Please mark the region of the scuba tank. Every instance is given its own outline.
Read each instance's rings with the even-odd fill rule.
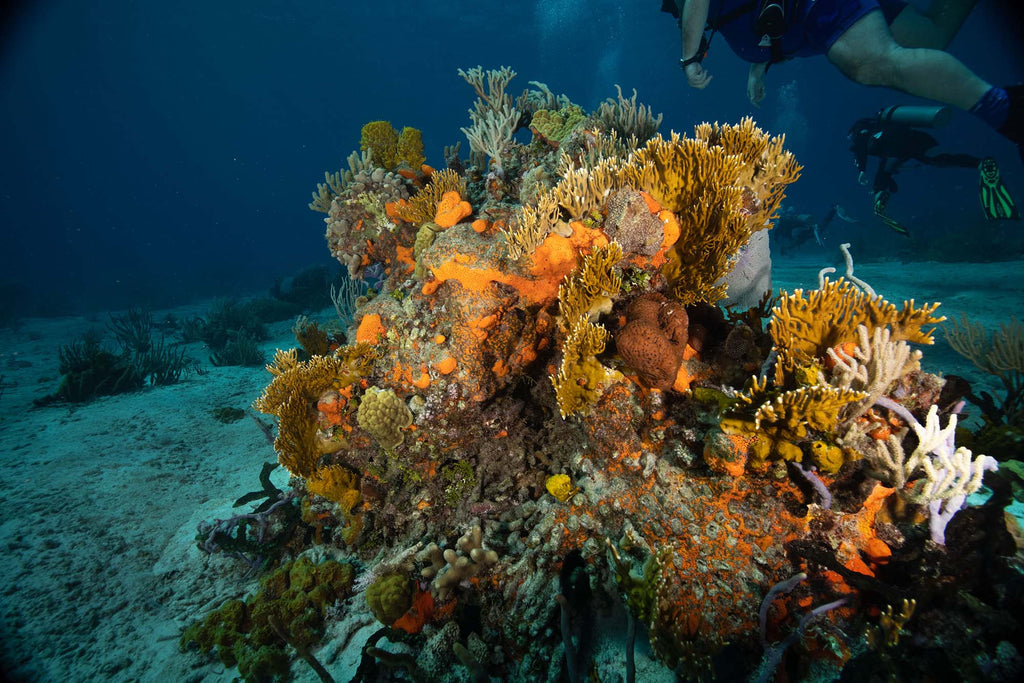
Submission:
[[[879,121],[900,124],[914,127],[935,128],[947,125],[952,117],[952,108],[945,106],[921,106],[898,105],[888,107],[880,111],[878,115]]]

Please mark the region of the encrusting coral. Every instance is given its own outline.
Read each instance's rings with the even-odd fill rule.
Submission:
[[[254,406],[278,418],[277,457],[295,478],[279,509],[302,509],[301,523],[270,529],[287,555],[316,544],[359,565],[366,598],[345,603],[355,624],[375,616],[385,626],[364,642],[361,676],[386,678],[391,665],[428,680],[454,680],[461,665],[502,680],[554,680],[565,676],[567,656],[586,667],[587,648],[574,648],[573,627],[594,617],[593,607],[621,598],[660,661],[680,675],[731,677],[781,666],[791,678],[850,675],[842,667],[866,666],[862,634],[886,606],[917,599],[915,618],[972,632],[971,656],[952,653],[965,678],[982,678],[975,654],[993,653],[1005,630],[973,607],[1006,590],[1017,577],[1005,554],[1006,530],[998,490],[986,507],[960,511],[964,496],[992,476],[992,463],[951,442],[955,385],[925,371],[916,344],[930,343],[937,305],[896,307],[842,279],[810,292],[783,293],[769,315],[770,297],[746,312],[719,309],[727,275],[750,236],[770,227],[783,193],[801,171],[782,143],[745,119],[737,125],[702,124],[691,137],[655,133],[660,118],[619,93],[619,112],[587,113],[538,83],[518,96],[509,90],[514,71],[477,68],[461,74],[477,93],[468,161],[449,147],[446,170],[433,171],[402,152],[391,124],[366,129],[369,165],[333,189],[327,219],[328,248],[361,286],[344,345],[301,362],[295,352],[277,352],[269,386]],[[914,639],[903,639],[885,677],[913,677],[927,656]],[[536,116],[535,136],[510,133]],[[797,575],[790,592],[771,591]],[[396,166],[386,168],[392,139]],[[812,626],[792,615],[813,615]]]

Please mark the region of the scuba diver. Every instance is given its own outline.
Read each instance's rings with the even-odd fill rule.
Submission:
[[[892,106],[882,110],[876,116],[859,119],[849,129],[848,136],[859,174],[859,181],[863,186],[868,183],[866,174],[868,157],[878,157],[879,163],[872,187],[874,194],[874,212],[887,226],[909,237],[909,231],[886,213],[889,198],[898,188],[894,177],[906,162],[915,161],[920,164],[938,167],[976,168],[979,173],[979,197],[984,214],[988,220],[1020,220],[1020,215],[1012,196],[1003,183],[995,160],[989,157],[982,158],[962,153],[939,153],[932,151],[939,143],[933,136],[918,128],[946,126],[952,116],[949,107]]]
[[[885,87],[968,111],[1011,141],[1024,161],[1024,84],[999,87],[987,82],[945,50],[978,0],[931,0],[927,11],[901,0],[662,0],[662,11],[670,13],[678,20],[682,48],[679,63],[691,88],[706,89],[713,78],[705,64],[714,35],[720,34],[739,58],[750,63],[746,86],[748,100],[757,107],[766,94],[765,77],[770,66],[792,58],[823,55],[847,78],[866,87]]]
[[[824,247],[824,232],[835,218],[850,223],[857,223],[856,219],[851,218],[839,204],[833,204],[820,222],[815,222],[812,214],[798,214],[792,206],[784,205],[780,208],[777,220],[772,229],[771,235],[780,242],[780,255],[784,255],[788,252],[808,242],[813,238],[818,246]]]

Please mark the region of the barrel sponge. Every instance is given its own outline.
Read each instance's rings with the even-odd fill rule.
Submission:
[[[386,390],[371,386],[364,395],[357,413],[357,420],[360,427],[371,434],[385,450],[389,450],[402,443],[404,437],[401,430],[412,423],[412,413],[403,401],[390,389]]]
[[[392,169],[397,165],[398,161],[397,149],[399,141],[399,134],[388,121],[373,121],[364,125],[361,130],[361,140],[360,147],[362,151],[371,150],[373,164],[386,169]]]
[[[376,618],[386,626],[390,626],[407,612],[412,605],[416,583],[409,578],[401,574],[388,574],[378,578],[367,587],[365,594],[366,603]]]
[[[424,149],[422,138],[422,134],[420,130],[412,127],[404,127],[398,138],[396,150],[397,158],[397,162],[403,162],[410,168],[414,170],[419,170],[425,162]]]

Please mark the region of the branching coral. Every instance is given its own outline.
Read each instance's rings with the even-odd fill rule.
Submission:
[[[487,156],[495,166],[500,167],[502,163],[502,157],[505,147],[511,142],[521,116],[521,112],[513,106],[507,104],[496,110],[486,109],[480,113],[473,111],[469,112],[473,124],[469,127],[459,129],[467,136],[472,150]]]
[[[496,551],[484,548],[482,530],[479,525],[474,525],[461,536],[456,543],[456,549],[450,548],[443,550],[435,543],[431,543],[416,556],[418,561],[429,562],[429,566],[422,570],[421,577],[427,580],[432,580],[431,587],[440,600],[447,600],[461,583],[481,574],[497,563],[499,558]]]
[[[514,105],[510,96],[505,93],[505,89],[516,73],[508,67],[485,71],[478,65],[467,72],[459,68],[458,73],[473,87],[478,96],[473,109],[469,113],[473,123],[470,127],[461,129],[468,139],[472,150],[490,158],[495,165],[500,167],[503,150],[509,144],[522,116],[522,112]]]
[[[845,412],[844,419],[848,424],[860,416],[886,394],[894,383],[909,372],[919,369],[922,355],[919,350],[912,350],[904,340],[894,341],[889,327],[876,327],[870,339],[866,325],[857,325],[858,344],[848,351],[842,347],[827,349],[828,358],[834,363],[831,374],[833,385],[865,392],[867,396]]]
[[[993,427],[1002,424],[1018,429],[1024,429],[1024,325],[1014,317],[990,335],[983,327],[971,321],[966,316],[962,316],[946,329],[946,338],[951,347],[985,373],[995,376],[1002,382],[1005,393],[999,406],[986,392],[980,398],[972,396],[971,400],[977,402],[982,408],[988,421]]]
[[[353,151],[347,159],[349,169],[342,169],[334,173],[325,172],[325,183],[318,183],[316,191],[312,195],[313,199],[308,206],[312,210],[328,214],[333,199],[344,192],[347,186],[353,182],[356,174],[366,170],[372,168],[371,153],[365,150],[362,154]]]
[[[615,131],[621,139],[627,140],[633,139],[641,144],[656,134],[663,118],[660,112],[655,118],[650,107],[637,103],[637,92],[634,88],[632,98],[624,98],[620,86],[616,83],[617,99],[608,99],[601,103],[596,114],[609,130]]]
[[[824,286],[810,292],[805,299],[803,290],[798,289],[781,297],[775,308],[768,328],[779,356],[776,379],[782,384],[780,373],[786,373],[826,356],[829,349],[859,340],[858,326],[863,325],[871,336],[877,327],[890,327],[889,342],[904,340],[914,343],[931,344],[933,328],[924,329],[946,319],[933,315],[939,304],[928,304],[916,309],[913,300],[906,302],[900,310],[880,296],[872,296],[859,290],[850,282],[840,278],[835,281],[826,280]]]
[[[878,403],[895,412],[910,425],[917,438],[917,445],[908,457],[903,448],[901,436],[894,435],[883,441],[876,441],[867,450],[866,457],[873,475],[886,484],[895,488],[910,502],[928,505],[930,513],[930,527],[933,540],[940,545],[944,543],[944,530],[949,521],[963,505],[967,496],[979,490],[985,472],[998,470],[998,464],[993,458],[983,455],[975,457],[969,449],[954,444],[957,421],[956,414],[951,415],[945,428],[941,427],[937,406],[932,405],[923,426],[916,420],[911,413],[894,401],[883,398]],[[860,435],[855,431],[846,438],[850,441],[856,440]],[[908,482],[912,484],[911,488],[905,488]]]

